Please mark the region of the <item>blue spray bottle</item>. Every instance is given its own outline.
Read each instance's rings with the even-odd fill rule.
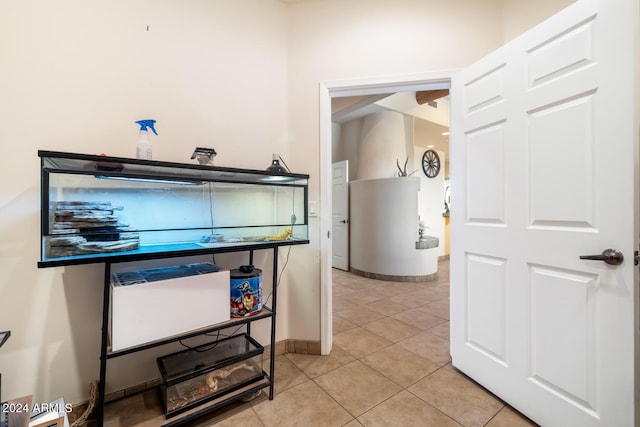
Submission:
[[[148,138],[148,133],[147,128],[151,129],[155,135],[159,135],[154,128],[155,120],[148,119],[146,120],[141,120],[134,122],[140,126],[140,131],[139,138],[137,143],[136,152],[136,158],[141,159],[152,160],[152,146]]]

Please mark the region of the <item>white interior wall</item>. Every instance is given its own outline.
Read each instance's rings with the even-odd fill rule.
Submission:
[[[415,249],[418,238],[418,194],[420,190],[421,181],[419,177],[412,176],[357,180],[350,182],[351,214],[350,245],[350,267],[364,272],[392,276],[427,276],[437,272],[437,253],[434,249]]]
[[[449,97],[443,97],[436,100],[438,107],[434,108],[418,104],[414,92],[399,92],[376,102],[377,105],[417,118],[444,126],[449,127]]]
[[[461,68],[497,48],[502,42],[502,0],[491,0],[480,2],[473,0],[460,0],[445,2],[434,0],[399,0],[392,2],[364,0],[347,1],[318,1],[292,3],[290,8],[288,86],[289,100],[289,120],[291,133],[298,142],[291,152],[294,159],[307,162],[312,178],[310,185],[310,200],[318,200],[322,203],[331,203],[320,199],[320,156],[318,148],[319,138],[319,83],[325,81],[418,73],[437,70]],[[290,315],[292,319],[305,319],[290,325],[291,338],[299,339],[320,340],[320,239],[327,239],[325,232],[321,232],[319,222],[312,222],[310,226],[311,243],[307,254],[304,274],[310,285],[303,288],[290,289],[291,294]]]
[[[397,164],[403,165],[407,154],[407,136],[405,132],[405,120],[404,115],[391,111],[382,111],[365,116],[363,121],[362,134],[358,144],[357,157],[360,163],[358,170],[357,179],[389,178],[398,174]]]
[[[433,178],[427,178],[421,170],[422,156],[425,151],[423,147],[414,147],[415,159],[413,166],[418,170],[414,176],[420,177],[420,190],[418,194],[418,211],[420,219],[424,224],[426,228],[424,234],[429,236],[433,236],[439,238],[438,256],[443,256],[445,251],[444,230],[445,222],[442,213],[444,209],[444,164],[446,156],[444,152],[437,151],[440,158],[441,166],[439,174]]]
[[[359,143],[361,136],[364,119],[363,118],[359,118],[340,124],[340,139],[339,149],[332,151],[333,158],[333,162],[344,160],[348,160],[349,164],[348,177],[350,182],[357,179],[360,161],[358,154]]]
[[[332,163],[339,161],[344,158],[342,145],[343,145],[341,136],[342,132],[342,124],[333,122],[332,125],[332,155],[333,153]]]
[[[355,79],[371,79],[381,76],[403,76],[432,71],[462,68],[487,54],[502,44],[504,40],[505,20],[517,16],[519,29],[530,28],[542,19],[536,14],[524,14],[504,13],[504,1],[514,1],[513,8],[524,7],[526,2],[515,0],[492,0],[480,2],[469,0],[446,2],[434,0],[400,0],[392,2],[379,2],[367,0],[353,0],[348,2],[338,1],[293,2],[290,7],[289,52],[289,120],[291,132],[301,143],[293,148],[292,156],[308,161],[312,176],[320,176],[320,154],[317,146],[320,131],[318,82],[351,81]],[[291,289],[292,297],[298,302],[307,301],[291,308],[291,318],[320,319],[320,289]],[[291,324],[291,337],[318,340],[320,326],[315,320]],[[318,222],[314,222],[310,230],[313,238],[309,249],[320,254],[320,239],[327,239],[325,230],[320,230]],[[309,262],[306,272],[316,282],[320,276],[320,256],[306,258]],[[320,199],[319,179],[310,183],[310,200]],[[544,17],[553,14],[546,6],[552,4],[555,0],[544,0]],[[531,7],[539,2],[528,2]]]
[[[310,201],[319,200],[319,160],[318,85],[320,81],[407,74],[464,67],[499,46],[503,42],[502,0],[456,0],[338,1],[330,0],[286,4],[273,0],[204,1],[200,0],[117,2],[2,0],[0,4],[0,55],[3,64],[0,85],[0,155],[5,161],[0,177],[0,303],[0,330],[11,329],[13,335],[0,351],[0,371],[3,375],[3,397],[33,394],[36,402],[45,402],[62,395],[72,404],[87,399],[87,383],[97,378],[101,300],[102,266],[90,265],[38,270],[39,248],[39,165],[36,149],[133,156],[138,133],[133,120],[156,118],[159,137],[151,136],[156,160],[187,161],[196,145],[216,148],[216,165],[262,169],[267,166],[274,151],[280,153],[294,172],[311,173]],[[310,245],[295,247],[279,290],[278,339],[320,339],[320,237],[318,218],[310,218]],[[120,358],[110,363],[108,390],[115,390],[137,384],[155,374],[154,351]],[[256,253],[256,264],[269,264],[269,255]],[[221,255],[219,263],[237,264],[237,260]]]
[[[504,7],[503,11],[504,15],[503,24],[504,43],[506,43],[544,20],[575,2],[575,0],[538,0],[534,1],[514,0],[504,0]]]
[[[134,121],[149,118],[156,119],[159,136],[152,135],[154,159],[188,163],[195,146],[215,147],[217,165],[263,169],[270,163],[272,152],[279,152],[295,172],[308,172],[306,163],[290,159],[287,123],[287,6],[275,0],[187,1],[87,2],[83,0],[62,0],[54,3],[32,0],[0,1],[0,57],[3,61],[0,82],[0,156],[4,161],[0,182],[0,330],[12,330],[12,336],[0,350],[3,399],[33,394],[35,402],[46,402],[61,396],[73,404],[88,398],[88,383],[98,378],[103,270],[102,264],[42,269],[35,268],[39,257],[39,149],[134,157],[138,132]],[[155,357],[176,350],[172,347],[135,354],[109,361],[107,391],[119,390],[158,377]],[[278,321],[277,339],[288,337],[286,307],[283,302]],[[216,258],[230,267],[239,266],[239,256]],[[271,256],[256,252],[256,264],[270,262]],[[279,296],[286,302],[287,277],[283,279]]]
[[[387,178],[396,177],[398,170],[395,160],[399,161],[400,167],[404,167],[405,160],[407,160],[406,172],[412,176],[420,178],[420,190],[418,194],[419,215],[427,228],[426,234],[440,238],[440,246],[438,250],[438,255],[444,255],[444,220],[441,214],[443,206],[444,194],[444,166],[446,157],[444,152],[439,152],[442,164],[441,171],[437,177],[431,179],[424,176],[421,167],[422,155],[426,149],[415,145],[417,141],[421,141],[421,145],[425,146],[424,135],[419,131],[414,129],[414,118],[402,115],[402,125],[392,126],[393,121],[387,119],[398,118],[401,113],[389,112],[372,114],[364,117],[351,120],[342,124],[334,124],[334,133],[332,138],[339,140],[340,144],[335,147],[333,161],[348,160],[350,165],[362,163],[365,171],[350,174],[350,182],[358,179]],[[368,145],[370,137],[362,129],[364,125],[374,119],[380,129],[382,123],[385,130],[394,131],[394,135],[387,135],[388,141],[382,141],[387,145],[396,145],[393,141],[402,140],[401,147],[406,153],[403,158],[396,154],[378,153]],[[371,156],[378,154],[378,158],[374,161]],[[337,129],[343,132],[336,133]]]

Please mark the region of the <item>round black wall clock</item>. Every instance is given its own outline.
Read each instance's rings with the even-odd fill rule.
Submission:
[[[436,151],[432,150],[428,150],[423,153],[422,159],[422,168],[425,175],[429,178],[433,178],[437,176],[440,170],[440,159]]]

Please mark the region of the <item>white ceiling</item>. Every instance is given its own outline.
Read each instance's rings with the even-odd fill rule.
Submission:
[[[438,105],[439,108],[446,108],[446,112],[440,112],[438,119],[439,123],[426,119],[434,117],[435,107],[425,104],[419,106],[415,100],[415,92],[404,93],[338,98],[332,98],[332,122],[343,123],[377,112],[386,111],[396,111],[415,117],[415,131],[421,138],[413,142],[418,146],[444,152],[448,154],[449,150],[449,136],[441,134],[449,131],[448,122],[448,99],[435,100],[437,103],[446,105]]]

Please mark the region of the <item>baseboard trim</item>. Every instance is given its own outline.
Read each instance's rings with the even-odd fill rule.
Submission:
[[[413,276],[391,275],[382,274],[367,272],[357,269],[350,267],[349,271],[354,274],[367,278],[378,280],[401,282],[417,283],[428,282],[438,279],[438,272],[432,274],[426,275]]]
[[[291,339],[286,341],[286,353],[306,354],[313,355],[321,355],[321,345],[320,341],[295,340]]]

